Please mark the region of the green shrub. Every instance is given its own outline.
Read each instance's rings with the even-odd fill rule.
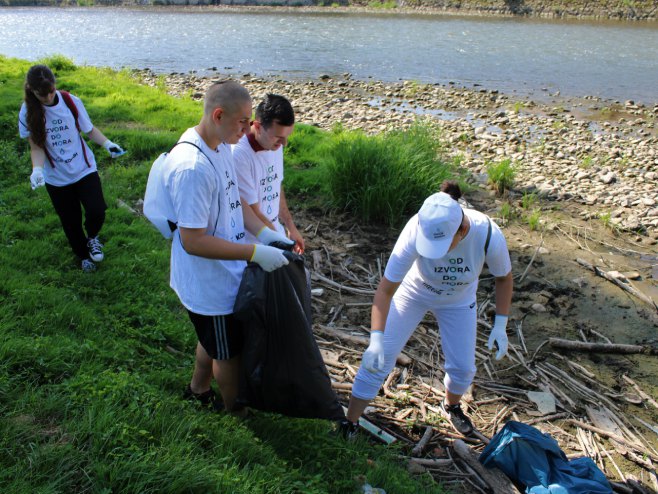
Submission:
[[[60,54],[56,54],[51,56],[40,59],[38,63],[46,65],[54,72],[56,73],[59,71],[71,71],[76,70],[76,66],[72,60]]]
[[[497,192],[502,195],[506,191],[510,189],[514,183],[515,173],[515,168],[510,158],[507,158],[499,162],[489,163],[486,167],[489,178],[489,182],[493,185]]]
[[[512,218],[514,213],[512,205],[508,202],[505,202],[501,205],[500,210],[500,214],[499,212],[500,217],[505,223],[509,222]]]
[[[384,1],[378,0],[372,0],[368,3],[368,7],[376,9],[393,9],[397,7],[397,2],[393,0]]]
[[[541,226],[541,209],[534,209],[530,214],[526,216],[526,220],[531,230],[534,231],[539,230]]]
[[[534,192],[529,193],[525,192],[522,197],[521,202],[522,209],[527,210],[531,209],[537,202],[538,200],[537,194]]]
[[[379,135],[369,136],[357,131],[339,133],[335,136],[327,178],[333,203],[338,208],[349,210],[364,221],[384,222],[390,225],[397,225],[405,218],[416,211],[428,195],[437,191],[444,180],[458,177],[457,165],[443,157],[442,148],[437,129],[428,124],[418,122],[408,130],[392,131]]]

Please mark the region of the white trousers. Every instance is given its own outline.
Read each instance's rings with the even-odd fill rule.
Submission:
[[[438,307],[410,292],[402,284],[393,297],[386,323],[383,341],[385,356],[384,369],[374,373],[368,371],[361,366],[355,378],[352,391],[353,396],[358,399],[371,400],[376,396],[383,382],[394,366],[397,358],[413,332],[427,312],[431,310],[438,322],[442,348],[445,359],[445,372],[444,385],[449,392],[460,395],[466,392],[476,373],[475,356],[477,313],[477,305],[474,300],[470,305],[462,307]]]

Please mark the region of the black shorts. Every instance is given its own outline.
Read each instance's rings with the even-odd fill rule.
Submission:
[[[199,341],[210,357],[215,360],[227,360],[239,355],[242,351],[244,344],[244,335],[241,324],[232,314],[213,316],[199,315],[188,310],[189,317],[193,324]]]

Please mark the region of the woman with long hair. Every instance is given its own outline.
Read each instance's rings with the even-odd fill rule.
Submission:
[[[354,382],[346,420],[341,425],[341,431],[349,438],[356,433],[358,419],[369,403],[376,395],[384,380],[395,364],[398,355],[417,326],[429,310],[434,314],[438,323],[445,360],[445,397],[441,408],[455,429],[464,435],[472,434],[473,425],[460,406],[461,398],[471,384],[476,371],[475,360],[477,309],[476,295],[479,276],[485,262],[495,279],[495,295],[496,317],[488,342],[488,348],[499,347],[495,358],[500,359],[507,353],[508,343],[506,328],[512,298],[513,282],[510,257],[503,233],[488,216],[472,209],[462,208],[458,201],[462,192],[456,182],[445,181],[440,191],[427,198],[418,213],[411,218],[398,238],[374,297],[371,314],[371,329],[370,344],[363,355],[361,365]]]
[[[103,246],[97,238],[104,222],[106,206],[94,155],[80,133],[86,133],[91,141],[103,146],[113,159],[125,153],[122,148],[108,139],[93,125],[81,100],[75,96],[56,89],[56,79],[50,68],[44,65],[34,65],[28,71],[24,87],[25,98],[19,113],[19,135],[29,141],[32,166],[31,185],[33,190],[44,185],[59,217],[66,236],[73,251],[80,260],[83,272],[94,272],[97,263],[104,259]],[[84,229],[82,221],[82,206],[85,212]]]

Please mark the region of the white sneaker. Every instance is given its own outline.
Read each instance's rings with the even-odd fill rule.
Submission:
[[[90,258],[95,262],[100,262],[104,260],[103,246],[98,239],[98,237],[88,238],[87,246],[89,251]]]

